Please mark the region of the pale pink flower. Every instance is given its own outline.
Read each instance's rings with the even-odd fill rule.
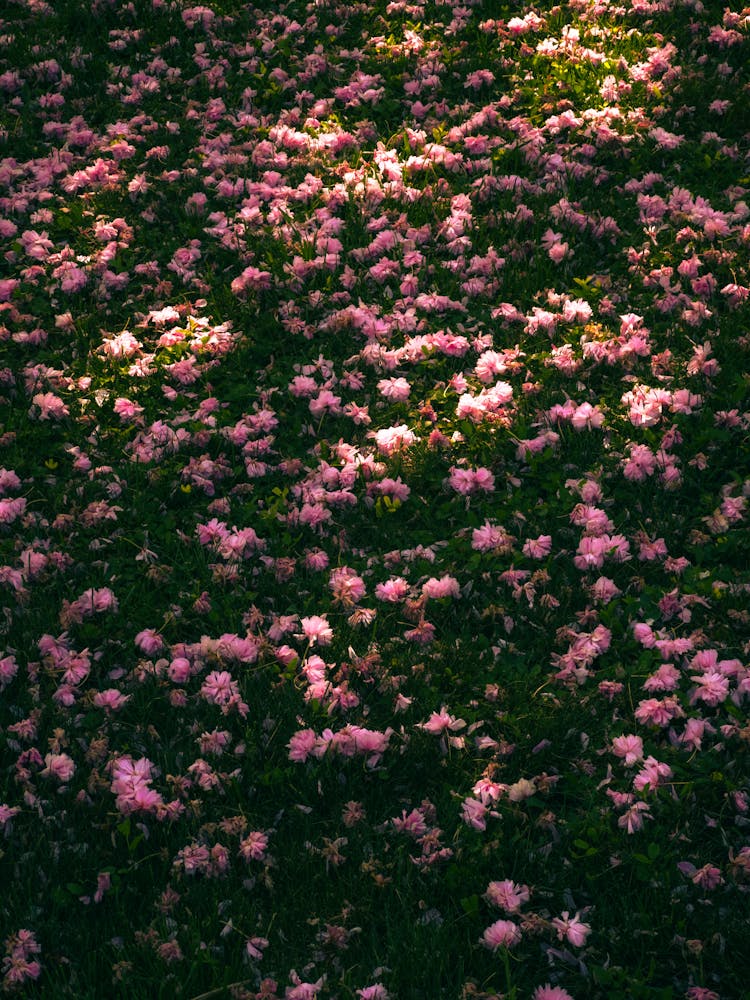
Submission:
[[[46,767],[42,770],[41,775],[47,777],[52,777],[61,783],[67,783],[72,777],[75,771],[75,764],[71,757],[65,753],[57,754],[49,753],[44,757]]]
[[[114,760],[112,764],[113,780],[127,782],[138,782],[147,781],[151,779],[153,765],[151,761],[145,758],[140,758],[134,761],[130,756],[124,756]]]
[[[389,1000],[390,994],[382,984],[377,983],[372,985],[356,990],[356,995],[362,1000]]]
[[[313,752],[316,746],[317,738],[313,729],[304,729],[294,733],[287,745],[289,749],[289,759],[294,762],[300,763],[304,763]]]
[[[184,870],[186,874],[190,875],[208,871],[210,864],[210,856],[208,848],[204,845],[190,844],[179,851],[174,863],[175,867],[181,866]]]
[[[494,952],[501,947],[510,948],[519,943],[522,935],[520,927],[512,921],[503,919],[499,919],[484,930],[482,937],[481,942],[485,947]]]
[[[652,817],[647,803],[639,801],[630,806],[623,815],[618,818],[618,828],[625,829],[628,834],[632,834],[642,829],[645,818],[652,818]]]
[[[684,141],[684,136],[678,135],[670,132],[659,126],[651,129],[649,134],[662,148],[670,150],[674,149],[681,145]]]
[[[402,810],[401,817],[395,817],[391,819],[391,823],[398,832],[405,833],[417,839],[423,836],[427,830],[427,824],[423,812],[415,808],[407,814],[405,810]]]
[[[709,863],[705,864],[700,868],[696,868],[689,860],[678,863],[677,867],[683,875],[690,878],[695,885],[705,890],[711,891],[720,885],[724,883],[724,879],[719,868]]]
[[[452,575],[446,574],[439,578],[432,577],[425,582],[422,587],[422,592],[424,596],[428,598],[439,599],[447,597],[452,597],[457,598],[461,595],[458,582]]]
[[[19,807],[11,807],[4,803],[0,803],[0,829],[4,829],[17,814],[21,811]],[[10,826],[7,830],[10,831]]]
[[[175,657],[170,663],[167,669],[167,677],[174,683],[179,684],[183,684],[187,682],[191,675],[191,663],[186,657]]]
[[[109,357],[116,358],[129,358],[135,355],[143,345],[131,332],[124,330],[119,334],[104,341],[101,347],[102,353]]]
[[[308,406],[310,413],[314,418],[319,419],[327,413],[338,415],[342,413],[341,404],[341,398],[328,389],[322,389],[315,398],[310,400]]]
[[[206,676],[201,688],[201,694],[205,700],[211,704],[225,706],[239,696],[238,687],[231,674],[227,671],[213,671]]]
[[[18,665],[13,655],[10,654],[0,659],[0,692],[5,689],[15,677],[18,671]]]
[[[113,405],[114,412],[124,421],[135,419],[143,413],[143,407],[131,400],[125,397],[118,397],[115,401]]]
[[[416,441],[416,435],[404,424],[386,428],[373,432],[369,436],[374,438],[377,449],[384,455],[389,456],[402,449],[408,447]]]
[[[297,634],[297,638],[305,639],[312,645],[328,646],[332,642],[333,636],[333,631],[329,624],[327,619],[323,616],[314,615],[301,618],[300,623],[303,630],[301,634]]]
[[[549,535],[541,535],[534,539],[528,539],[525,543],[522,550],[524,555],[530,558],[537,559],[544,559],[549,555],[552,549],[552,537]]]
[[[263,951],[268,947],[269,941],[265,937],[255,936],[246,941],[245,947],[247,955],[251,960],[258,961],[263,957]]]
[[[480,90],[482,86],[489,86],[494,82],[495,78],[494,74],[489,70],[485,69],[481,69],[473,72],[468,75],[464,83],[464,89]]]
[[[93,704],[97,707],[103,708],[108,711],[118,712],[130,699],[131,695],[124,695],[117,689],[111,688],[104,691],[98,692],[93,696]]]
[[[240,296],[244,295],[249,290],[258,291],[270,288],[272,281],[272,276],[270,272],[259,269],[253,266],[247,266],[242,273],[231,282],[231,289],[234,294]]]
[[[532,1000],[574,1000],[573,996],[564,988],[557,986],[553,986],[548,983],[536,988],[532,996]]]
[[[350,607],[357,603],[366,594],[366,586],[364,580],[352,570],[344,566],[332,569],[329,579],[329,587],[332,592],[334,602]]]
[[[239,851],[240,856],[247,862],[252,860],[261,861],[265,860],[268,844],[268,836],[264,833],[260,831],[254,831],[250,833],[240,842]]]
[[[543,22],[536,13],[532,12],[522,18],[515,16],[510,18],[507,23],[506,27],[512,36],[524,34],[538,29]]]
[[[393,378],[380,380],[377,384],[378,391],[388,400],[393,403],[403,402],[407,400],[410,394],[411,388],[410,384],[404,377]]]
[[[575,947],[582,947],[585,943],[587,938],[591,932],[591,926],[580,921],[580,914],[576,913],[573,917],[569,917],[569,911],[563,911],[560,918],[553,918],[551,922],[556,931],[559,940],[566,940]]]
[[[20,285],[20,281],[16,279],[0,279],[0,302],[9,302],[11,299],[13,294]]]
[[[371,730],[357,726],[349,726],[347,728],[354,741],[354,747],[357,752],[367,756],[366,762],[368,767],[373,767],[378,764],[388,746],[393,730],[387,728],[384,732],[377,730]]]
[[[643,724],[656,726],[662,728],[666,727],[674,718],[684,716],[684,712],[678,701],[672,696],[662,699],[645,699],[639,702],[634,714],[637,721]]]
[[[406,580],[400,577],[395,577],[376,585],[375,590],[375,597],[380,600],[391,603],[400,603],[407,597],[409,590],[409,585]]]
[[[25,512],[27,503],[26,498],[21,497],[15,498],[4,498],[0,499],[0,524],[11,524],[20,516]]]
[[[710,707],[715,707],[720,704],[729,696],[729,679],[721,673],[715,670],[709,670],[702,674],[691,676],[691,680],[695,682],[695,686],[691,691],[689,700],[691,705],[701,701]]]
[[[576,556],[573,561],[577,569],[582,570],[586,570],[592,568],[599,568],[603,566],[607,551],[606,536],[584,536],[581,540],[578,547]]]
[[[78,600],[86,606],[90,607],[92,613],[102,613],[106,611],[110,611],[117,612],[119,605],[117,599],[111,588],[105,587],[100,588],[92,588],[84,592]]]
[[[670,766],[657,760],[651,755],[644,760],[642,769],[636,775],[633,780],[633,787],[635,791],[641,792],[645,790],[655,791],[662,782],[672,777],[672,770]]]
[[[165,645],[164,641],[155,629],[144,629],[135,636],[135,643],[138,648],[147,655],[150,656],[164,649]]]
[[[605,512],[601,509],[589,504],[581,503],[575,506],[570,516],[571,523],[583,528],[587,535],[602,536],[613,529],[614,524]]]
[[[598,429],[603,426],[605,418],[601,410],[598,406],[592,406],[589,402],[585,402],[577,407],[571,418],[571,424],[576,431]]]
[[[97,875],[97,887],[94,894],[93,899],[95,903],[100,903],[104,897],[105,893],[111,889],[111,874],[108,872],[102,872]]]
[[[656,636],[648,623],[638,622],[633,624],[633,631],[635,639],[645,648],[654,648],[656,641]]]
[[[523,904],[530,900],[530,891],[528,886],[516,884],[511,880],[507,880],[489,882],[484,897],[493,905],[499,907],[510,913],[518,912]]]
[[[32,398],[32,407],[39,407],[38,419],[43,420],[60,420],[69,415],[69,410],[61,398],[56,395],[53,392],[37,393]],[[31,416],[38,416],[33,409],[29,412]]]
[[[463,729],[466,725],[465,720],[456,718],[448,713],[444,705],[439,712],[433,712],[427,722],[419,725],[423,730],[433,735],[440,735],[448,731],[454,732]]]
[[[475,483],[473,473],[471,469],[456,467],[451,467],[448,481],[451,488],[456,492],[464,496],[468,496],[475,491]]]
[[[649,692],[660,691],[674,691],[678,687],[681,676],[680,671],[670,663],[662,663],[658,669],[646,679],[643,685],[643,689]]]
[[[495,525],[487,520],[481,527],[473,529],[472,534],[472,548],[477,551],[482,552],[489,552],[495,549],[504,548],[511,548],[513,539],[502,526]],[[538,541],[549,536],[540,536]]]
[[[12,470],[8,470],[4,468],[0,468],[0,496],[4,496],[7,492],[13,492],[19,490],[21,486],[21,481],[17,474]]]
[[[21,242],[24,252],[33,259],[40,261],[44,261],[48,258],[50,253],[54,248],[54,244],[49,240],[47,231],[39,232],[32,230],[27,230],[21,234]]]
[[[636,735],[629,734],[616,737],[612,740],[612,748],[615,755],[623,759],[626,766],[631,766],[643,759],[643,742],[641,738]]]
[[[624,690],[624,686],[621,682],[604,680],[599,683],[598,688],[599,692],[610,702]]]
[[[622,593],[613,580],[605,576],[600,576],[591,587],[591,592],[594,598],[601,603],[606,604]]]
[[[474,371],[480,381],[486,384],[490,383],[495,375],[504,374],[508,369],[504,355],[493,350],[489,350],[482,353],[477,361]]]
[[[409,498],[411,491],[409,486],[401,480],[400,476],[395,479],[387,477],[380,481],[375,487],[381,496],[387,496],[403,503]]]
[[[319,571],[327,568],[329,564],[329,557],[322,549],[312,549],[305,552],[305,566],[309,569],[315,571]]]
[[[88,277],[85,271],[78,267],[71,261],[64,261],[51,272],[53,277],[60,280],[60,290],[66,293],[76,293],[86,286],[88,282]]]
[[[475,489],[488,493],[494,491],[495,485],[494,477],[490,470],[483,467],[480,467],[473,471]]]
[[[535,781],[528,779],[522,778],[517,781],[508,787],[508,797],[510,801],[516,802],[520,802],[534,795],[537,791]]]

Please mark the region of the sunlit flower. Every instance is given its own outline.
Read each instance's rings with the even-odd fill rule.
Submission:
[[[332,642],[333,636],[333,631],[329,624],[327,619],[322,616],[315,615],[301,618],[300,622],[302,629],[302,633],[297,637],[306,639],[312,645],[328,646]]]

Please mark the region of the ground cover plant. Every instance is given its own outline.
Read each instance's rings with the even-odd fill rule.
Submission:
[[[29,997],[342,998],[735,998],[748,996],[745,954],[750,914],[750,611],[748,327],[749,8],[694,0],[585,0],[527,5],[488,0],[189,2],[182,0],[12,0],[0,15],[0,991]]]

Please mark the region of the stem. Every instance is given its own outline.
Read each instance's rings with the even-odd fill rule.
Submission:
[[[245,980],[239,981],[220,987],[210,990],[199,995],[194,996],[189,1000],[208,1000],[208,998],[217,996],[224,991],[238,986],[242,986],[250,982],[250,978]]]

